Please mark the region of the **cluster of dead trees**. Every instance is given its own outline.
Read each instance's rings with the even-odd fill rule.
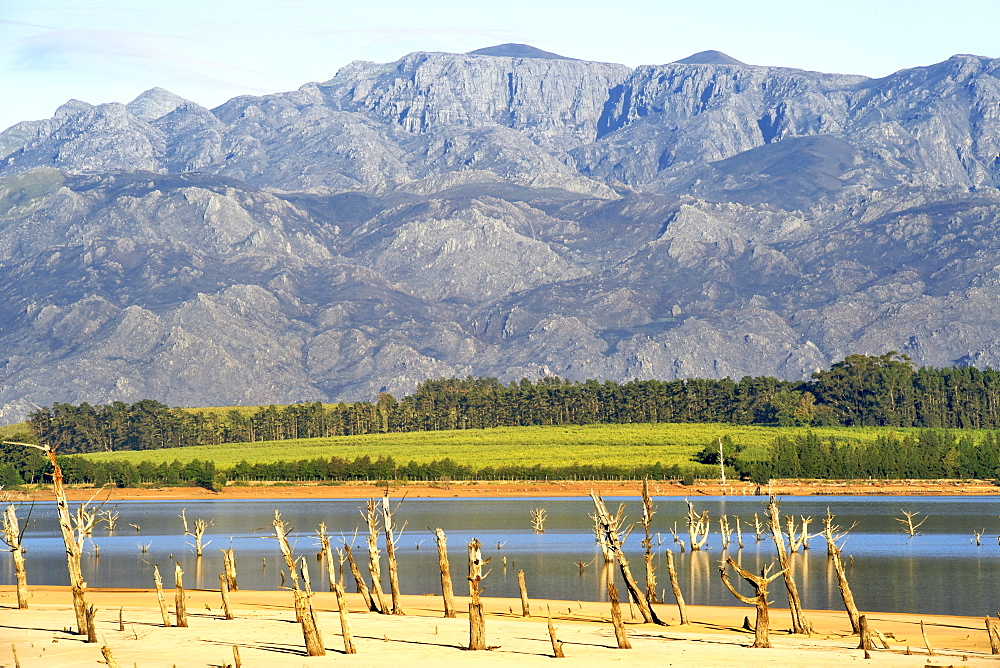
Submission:
[[[792,567],[792,554],[809,549],[809,538],[823,536],[853,633],[860,635],[860,649],[888,648],[888,642],[857,610],[842,557],[842,545],[851,528],[841,528],[829,510],[822,520],[822,532],[809,534],[812,518],[782,515],[779,501],[771,495],[762,516],[756,512],[750,526],[758,543],[769,535],[774,544],[777,564],[767,565],[757,573],[744,569],[737,557],[725,553],[718,569],[722,583],[739,601],[755,607],[754,647],[771,647],[769,586],[780,577],[785,587],[793,633],[810,635],[814,630],[805,615]],[[380,499],[371,498],[360,513],[366,530],[367,578],[363,574],[353,551],[358,529],[350,540],[343,536],[342,546],[334,549],[324,523],[316,533],[320,548],[319,558],[328,568],[331,593],[336,593],[345,653],[355,653],[345,595],[344,578],[346,563],[369,612],[390,615],[403,615],[396,549],[405,527],[395,517],[403,499],[393,504],[387,493]],[[623,504],[610,513],[601,496],[591,491],[595,538],[607,565],[617,565],[630,604],[634,604],[644,623],[664,624],[653,606],[659,603],[654,555],[663,541],[652,529],[652,519],[657,511],[645,480],[642,487],[642,514],[638,523],[626,525]],[[118,513],[83,503],[71,513],[55,451],[45,446],[22,444],[42,451],[52,463],[58,522],[64,541],[78,635],[88,635],[88,642],[97,642],[94,626],[95,608],[86,604],[87,585],[80,566],[84,542],[101,520],[113,527]],[[312,600],[314,596],[306,558],[295,555],[288,539],[289,529],[278,511],[274,512],[273,529],[284,563],[281,586],[292,591],[296,619],[301,625],[308,656],[326,654]],[[481,543],[475,538],[468,543],[469,629],[468,650],[488,649],[481,597],[490,559],[483,557]],[[3,512],[2,539],[13,555],[16,574],[18,608],[27,608],[28,600],[21,527],[13,504]],[[681,550],[705,550],[712,524],[708,511],[698,512],[687,499],[687,546],[675,526],[671,531]],[[457,616],[445,531],[428,527],[436,541],[445,618]],[[232,548],[222,550],[224,571],[219,577],[224,619],[234,619],[228,595],[237,589],[235,554]],[[645,587],[639,585],[623,547],[628,535],[641,525]],[[674,563],[674,552],[669,547],[664,551],[668,578],[682,625],[690,622]],[[631,646],[622,620],[618,588],[609,580],[607,590],[618,647],[626,650]],[[199,559],[210,542],[203,539],[210,522],[197,518],[191,526],[184,510],[180,517]],[[182,568],[175,562],[174,626],[188,626]],[[724,552],[735,539],[741,549],[744,544],[740,518],[723,515],[718,522]],[[172,626],[158,566],[154,565],[153,575],[164,627]],[[524,571],[517,571],[523,617],[531,616]],[[904,519],[898,519],[912,538],[924,520],[915,520],[916,513],[904,512]],[[1000,653],[1000,622],[986,621],[994,653]],[[562,645],[549,618],[548,627],[554,656],[563,657]],[[544,532],[545,509],[532,510],[532,526],[536,532]],[[753,596],[741,593],[730,577],[733,572],[753,589]],[[382,590],[382,549],[388,566],[389,595]],[[579,563],[581,574],[587,564]]]

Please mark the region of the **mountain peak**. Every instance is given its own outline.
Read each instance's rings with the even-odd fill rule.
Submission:
[[[125,106],[135,116],[141,120],[149,122],[157,119],[173,111],[179,106],[189,101],[161,87],[155,87],[145,91]]]
[[[497,45],[466,52],[470,55],[480,55],[506,57],[578,60],[554,53],[542,50],[527,44],[511,43]]]
[[[743,66],[747,64],[717,50],[707,50],[690,55],[683,59],[678,60],[673,62],[681,64],[730,65],[738,65]]]

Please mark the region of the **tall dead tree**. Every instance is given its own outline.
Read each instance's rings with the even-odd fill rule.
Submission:
[[[163,625],[166,629],[171,626],[167,605],[165,599],[162,579],[157,565],[154,565],[153,572],[154,582],[157,593],[157,597]]]
[[[643,480],[641,495],[643,506],[643,512],[641,521],[644,531],[644,537],[641,543],[644,549],[646,588],[646,599],[651,603],[658,603],[657,586],[653,561],[651,525],[651,520],[656,511],[649,492],[648,477]]]
[[[322,656],[326,654],[311,602],[311,590],[309,586],[308,573],[304,560],[301,565],[304,581],[307,588],[306,592],[301,588],[298,569],[288,541],[285,525],[281,519],[279,511],[275,511],[275,517],[273,524],[281,553],[285,561],[291,581],[296,615],[296,619],[301,625],[308,656]]]
[[[628,561],[622,548],[622,537],[618,530],[616,520],[608,511],[602,498],[592,490],[590,494],[595,506],[597,517],[609,546],[613,551],[629,594],[638,607],[645,623],[664,624],[656,615],[644,593],[638,586],[630,570]]]
[[[786,547],[781,525],[781,515],[777,498],[771,495],[767,507],[769,522],[769,526],[776,548],[780,566],[784,579],[792,622],[792,633],[810,635],[813,629],[805,616],[795,580],[791,571],[789,553]]]
[[[4,511],[3,520],[3,541],[12,554],[16,575],[16,593],[18,605],[18,609],[28,609],[28,600],[27,581],[24,552],[22,542],[24,530],[20,528],[16,512],[16,507],[11,503]]]
[[[826,540],[828,557],[833,565],[838,581],[838,586],[854,633],[861,633],[859,624],[860,614],[855,603],[847,578],[841,555],[842,548],[838,544],[839,539],[846,537],[847,531],[841,530],[841,528],[833,523],[834,518],[828,507],[826,515],[823,520],[823,534]]]
[[[390,502],[387,493],[381,500],[381,511],[385,536],[387,557],[389,570],[391,599],[392,603],[391,614],[396,615],[404,615],[401,603],[401,597],[398,576],[398,564],[396,558],[395,547],[406,525],[395,531],[393,515],[402,503],[401,499],[394,509],[390,508]]]
[[[749,605],[754,605],[756,609],[755,634],[754,648],[770,648],[769,630],[768,585],[783,572],[778,572],[769,576],[770,566],[763,568],[759,576],[749,572],[740,567],[732,557],[727,555],[724,563],[720,567],[720,576],[727,589],[739,600]],[[735,589],[730,581],[727,566],[732,567],[735,572],[754,587],[756,596],[752,598],[744,596]]]
[[[361,512],[368,528],[367,543],[369,558],[369,570],[371,581],[371,593],[373,601],[381,614],[387,614],[391,612],[385,602],[382,590],[381,579],[380,553],[378,545],[379,527],[379,519],[376,513],[375,499],[369,499],[367,512]]]
[[[97,510],[88,510],[89,501],[78,507],[75,516],[71,516],[65,490],[62,471],[53,448],[47,445],[12,442],[5,443],[37,449],[45,453],[53,468],[52,478],[57,504],[57,515],[66,551],[68,572],[77,624],[77,635],[86,634],[87,622],[87,606],[85,601],[86,583],[83,577],[81,564],[83,547],[86,537],[91,534],[97,519]]]
[[[442,594],[444,605],[444,618],[456,618],[456,612],[452,582],[446,544],[447,539],[445,533],[442,528],[438,528],[433,531],[435,536],[437,548],[442,590]]]

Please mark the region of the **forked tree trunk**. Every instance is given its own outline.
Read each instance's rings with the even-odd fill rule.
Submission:
[[[447,539],[445,533],[441,528],[437,528],[434,532],[436,541],[442,590],[442,594],[444,605],[444,618],[456,618],[456,610],[452,582],[446,544]]]
[[[811,625],[805,617],[799,593],[790,566],[790,559],[782,531],[778,501],[772,495],[767,506],[770,528],[775,545],[780,566],[784,575],[784,579],[792,622],[792,633],[810,635],[812,631]]]
[[[617,523],[608,511],[600,496],[591,490],[591,496],[594,503],[598,520],[605,535],[609,546],[613,550],[629,594],[639,609],[645,623],[662,624],[646,598],[644,592],[640,590],[630,570],[629,565],[621,545],[621,540],[617,530]]]
[[[667,564],[667,568],[673,594],[677,603],[679,612],[679,623],[685,625],[689,623],[687,614],[685,601],[680,587],[677,574],[674,565],[674,558],[672,550],[666,549]]]
[[[756,608],[755,635],[753,648],[770,648],[769,629],[768,584],[781,575],[781,571],[772,575],[768,575],[769,567],[765,567],[759,576],[749,572],[740,567],[732,557],[727,556],[724,563],[720,568],[720,576],[727,589],[739,600]],[[754,587],[756,596],[752,599],[737,592],[730,581],[726,566],[731,566],[740,576]]]
[[[398,536],[394,528],[393,515],[394,511],[390,509],[389,496],[385,495],[382,499],[381,506],[385,536],[388,565],[389,566],[390,588],[392,603],[392,615],[404,615],[401,604],[398,574],[398,566],[395,553],[395,545],[398,540]]]
[[[617,589],[615,584],[608,582],[608,590],[611,608],[611,614],[616,638],[619,649],[631,649],[631,645],[622,619],[619,598]]]
[[[372,597],[377,606],[377,611],[383,614],[390,614],[391,611],[385,602],[381,582],[380,554],[378,546],[378,519],[375,513],[375,500],[370,498],[366,514],[362,513],[368,528],[367,542],[369,557],[369,569],[371,580],[371,591]]]
[[[284,523],[281,519],[279,512],[275,510],[275,517],[273,524],[279,547],[289,571],[293,591],[296,620],[301,626],[308,656],[325,656],[325,650],[312,608],[310,599],[311,591],[305,593],[300,587],[300,580],[294,557],[287,539]],[[307,565],[303,559],[302,566],[303,579],[308,589],[309,585]]]
[[[18,605],[18,609],[28,609],[28,599],[27,582],[23,546],[21,541],[22,537],[14,505],[10,504],[5,510],[3,520],[3,540],[8,546],[12,554],[16,575],[16,593]]]

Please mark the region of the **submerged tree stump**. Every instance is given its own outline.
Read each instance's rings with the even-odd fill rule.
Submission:
[[[522,611],[522,617],[531,617],[530,609],[523,570],[518,570],[517,575]]]

